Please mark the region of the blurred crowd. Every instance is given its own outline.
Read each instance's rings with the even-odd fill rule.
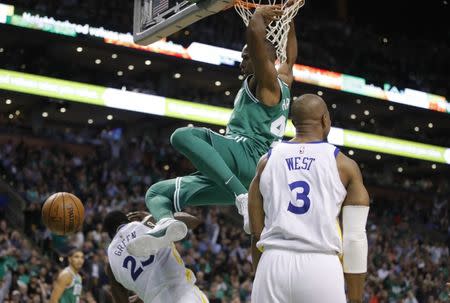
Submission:
[[[352,75],[364,77],[368,82],[381,87],[387,82],[401,89],[407,87],[448,97],[448,83],[449,57],[441,54],[450,53],[448,39],[430,41],[419,33],[403,36],[383,38],[370,24],[358,25],[333,18],[325,18],[312,5],[302,10],[297,21],[299,41],[299,63]],[[174,79],[173,74],[180,71],[178,64],[167,64],[166,68],[153,70],[153,66],[144,72],[126,72],[120,77],[116,76],[115,67],[95,68],[84,62],[81,69],[79,60],[92,59],[87,54],[73,60],[67,60],[67,55],[59,57],[54,47],[30,43],[20,47],[4,47],[0,56],[2,68],[127,90],[214,105],[232,107],[235,95],[240,87],[237,81],[228,87],[205,86],[203,81],[183,81],[197,76],[196,66],[184,65],[182,79]],[[357,119],[351,119],[346,104],[359,96],[330,91],[325,93],[325,98],[330,105],[334,103],[337,107],[330,108],[334,126],[354,130],[442,146],[450,146],[450,137],[445,135],[445,122],[433,119],[433,111],[421,117],[419,109],[407,114],[409,119],[395,120],[382,103],[370,109],[370,115],[357,113]],[[15,4],[17,14],[25,10],[83,24],[89,24],[125,32],[132,28],[132,2],[67,0],[63,1],[15,0],[3,2]],[[244,28],[235,11],[230,10],[196,23],[169,38],[186,46],[194,41],[240,50],[244,43]],[[238,76],[238,69],[223,68],[219,78],[225,79]],[[215,71],[204,65],[203,75],[216,76]],[[298,95],[306,91],[297,84],[293,91]],[[305,87],[307,92],[315,92],[316,88]],[[373,113],[379,113],[383,107],[386,111],[374,117]],[[431,120],[435,124],[431,127],[427,126]],[[420,57],[434,60],[416,60]],[[420,130],[414,131],[417,122]],[[74,9],[81,13],[73,15]],[[0,120],[8,119],[6,114]],[[371,107],[370,100],[366,106]]]
[[[367,226],[367,230],[369,245],[369,255],[368,280],[366,284],[366,294],[367,302],[403,302],[407,303],[420,302],[428,303],[435,302],[448,302],[449,296],[444,284],[449,279],[448,204],[448,197],[434,198],[433,203],[427,204],[410,201],[397,201],[394,205],[384,205],[372,204],[371,217]]]
[[[102,230],[102,217],[111,210],[120,209],[124,211],[145,210],[143,196],[148,186],[160,180],[192,172],[193,167],[170,147],[166,135],[137,137],[117,140],[106,132],[102,132],[94,137],[100,143],[94,146],[90,138],[85,140],[90,143],[78,144],[86,150],[75,153],[62,142],[51,147],[48,139],[43,139],[43,145],[31,146],[25,142],[9,142],[0,146],[0,173],[26,202],[24,213],[26,223],[23,230],[13,229],[3,216],[0,223],[0,297],[8,298],[4,302],[45,302],[52,288],[52,283],[64,263],[60,257],[73,247],[81,248],[85,253],[86,261],[82,271],[84,292],[83,302],[111,302],[108,280],[104,271],[106,259],[105,249],[109,241],[108,236]],[[448,196],[440,191],[429,191],[430,202],[416,201],[413,193],[408,201],[396,201],[394,197],[373,200],[371,213],[367,227],[369,246],[369,261],[368,280],[365,293],[365,302],[374,303],[415,302],[436,303],[449,301],[444,282],[449,280],[449,253],[446,238],[448,231]],[[204,223],[195,230],[190,232],[187,238],[176,245],[187,266],[195,272],[198,286],[207,294],[212,303],[239,303],[250,302],[253,276],[251,265],[249,237],[241,230],[240,218],[235,216],[234,207],[209,207],[205,208],[189,208],[188,212],[200,218]],[[52,234],[42,224],[40,218],[41,205],[50,194],[59,191],[73,192],[85,203],[85,218],[83,230],[69,237],[60,237]],[[75,137],[66,135],[66,143]]]
[[[145,210],[143,196],[150,185],[158,181],[193,172],[193,167],[186,159],[172,149],[168,141],[171,129],[160,129],[130,138],[117,138],[114,129],[98,131],[94,128],[75,129],[46,127],[39,130],[40,143],[31,145],[27,142],[10,141],[0,145],[0,175],[26,202],[23,229],[14,227],[7,219],[5,210],[0,207],[0,302],[33,303],[46,302],[57,274],[66,264],[62,257],[73,247],[82,248],[87,259],[82,271],[85,302],[111,302],[111,295],[104,269],[107,259],[105,251],[110,239],[102,230],[102,218],[111,210],[120,209],[124,211]],[[366,166],[362,171],[367,184],[379,187],[400,189],[408,193],[407,198],[396,199],[395,195],[374,198],[367,227],[369,246],[368,274],[364,303],[436,303],[450,301],[445,285],[449,278],[449,184],[445,176],[415,176],[396,174],[389,170]],[[385,40],[371,26],[357,26],[337,20],[306,15],[298,21],[300,44],[299,63],[364,77],[379,86],[386,82],[448,96],[448,58],[440,54],[449,53],[449,39],[430,44],[428,40],[404,35]],[[200,218],[204,222],[176,245],[187,266],[195,272],[198,286],[208,295],[211,303],[250,303],[253,277],[248,238],[241,229],[240,218],[235,216],[234,207],[209,208],[188,208],[188,212]],[[57,77],[64,73],[70,74],[72,80],[149,93],[231,107],[234,95],[225,98],[223,94],[194,88],[188,90],[177,87],[164,91],[163,76],[137,81],[125,78],[120,82],[92,73],[80,73],[76,62],[62,70],[46,57],[36,55],[39,51],[19,48],[13,51],[6,50],[2,55],[3,68]],[[3,0],[17,8],[60,19],[125,32],[131,31],[133,1],[25,0]],[[170,38],[184,45],[196,41],[238,50],[242,48],[244,41],[242,22],[232,10],[196,23]],[[56,236],[43,226],[39,216],[42,204],[52,193],[61,191],[73,192],[85,203],[85,218],[83,230],[69,237]],[[29,135],[30,131],[25,113],[11,121],[0,113],[0,133]],[[377,129],[385,126],[368,122],[362,130],[378,133]],[[428,138],[416,138],[422,134],[412,134],[411,139],[423,141]],[[428,195],[427,201],[418,198],[417,193]],[[449,138],[444,136],[441,145],[448,145]],[[76,153],[69,144],[77,144]],[[418,56],[434,60],[417,60]],[[381,132],[389,136],[388,129]]]
[[[230,108],[233,107],[234,98],[240,88],[240,83],[236,81],[235,87],[224,87],[220,88],[201,85],[202,81],[195,83],[173,79],[172,74],[177,65],[168,68],[159,73],[146,75],[145,79],[140,78],[141,72],[136,76],[131,75],[118,78],[105,71],[97,72],[80,69],[77,60],[64,60],[55,65],[53,57],[46,53],[37,56],[40,47],[27,46],[23,48],[5,50],[0,55],[0,64],[6,69],[92,84],[141,93],[150,94],[194,102]],[[408,112],[409,118],[399,122],[393,119],[391,112],[387,110],[383,112],[385,106],[384,102],[376,103],[369,100],[358,108],[353,107],[349,103],[359,96],[330,91],[324,96],[332,116],[333,126],[347,129],[441,146],[450,146],[450,137],[445,135],[445,126],[442,117],[435,121],[432,116],[440,114],[430,111],[423,116],[419,110],[415,109]],[[24,124],[42,119],[37,111],[30,107],[26,109],[14,105],[9,107],[9,111],[0,112],[0,126],[10,125],[11,128],[19,128]],[[55,109],[62,104],[70,107],[69,103],[56,99],[42,97],[41,100],[46,103],[49,109]],[[297,87],[293,89],[293,99],[304,93],[316,93],[316,88],[301,89]],[[360,114],[357,119],[350,119],[350,113],[361,111],[366,108],[375,114],[369,115]],[[16,110],[21,110],[21,115],[12,119],[7,117]],[[223,69],[221,77],[228,77],[229,70]],[[193,68],[191,73],[186,72],[187,77],[195,77],[195,72]],[[420,132],[414,131],[414,125],[420,125]],[[433,128],[424,126],[433,120]],[[43,132],[52,132],[52,129],[42,129]],[[85,136],[79,135],[80,140],[84,140]],[[61,69],[59,64],[64,64],[65,68]],[[395,112],[396,115],[402,115],[402,112]],[[378,116],[374,115],[381,112]]]

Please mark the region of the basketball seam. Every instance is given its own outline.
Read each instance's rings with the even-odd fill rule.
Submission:
[[[62,193],[63,205],[63,235],[67,234],[66,233],[65,226],[65,216],[66,218],[65,208],[64,193]]]
[[[59,193],[56,193],[55,197],[51,202],[50,204],[48,217],[50,217],[51,211],[53,204],[57,197],[58,197]],[[50,226],[47,226],[51,223],[50,222],[49,218],[46,219],[47,223],[46,225],[44,221],[44,224],[48,227]],[[46,217],[45,215],[44,218]]]
[[[82,225],[80,224],[81,222],[81,218],[79,210],[76,202],[72,197],[70,194],[69,197],[72,201],[77,210],[79,222],[77,223],[79,223],[76,227],[74,231],[77,231],[79,225]]]

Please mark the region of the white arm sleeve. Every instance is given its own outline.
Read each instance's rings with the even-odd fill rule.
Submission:
[[[365,226],[366,226],[369,209],[369,206],[351,205],[343,207],[343,263],[343,267],[344,273],[363,273],[367,272],[367,264],[368,246]]]

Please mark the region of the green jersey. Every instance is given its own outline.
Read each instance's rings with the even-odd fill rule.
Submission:
[[[278,80],[281,91],[281,98],[278,105],[271,107],[265,105],[256,98],[251,92],[248,84],[250,77],[247,77],[237,95],[234,102],[234,108],[227,126],[227,136],[248,138],[255,142],[257,146],[261,148],[266,152],[270,147],[273,142],[281,140],[284,134],[289,112],[290,98],[290,91],[288,85],[279,79]]]
[[[79,303],[82,290],[82,279],[80,275],[78,273],[74,273],[70,267],[67,267],[65,270],[69,271],[72,275],[72,282],[64,291],[62,295],[59,300],[59,303]]]

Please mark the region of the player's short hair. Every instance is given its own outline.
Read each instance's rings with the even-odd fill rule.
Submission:
[[[122,212],[120,211],[113,211],[109,213],[108,213],[105,218],[103,222],[103,230],[108,233],[111,239],[115,236],[118,227],[123,224],[129,223],[127,216]]]
[[[273,43],[266,39],[264,45],[265,43],[266,50],[268,54],[271,61],[275,62],[277,59],[276,47],[273,44]],[[245,44],[242,51],[246,50],[246,48],[248,53],[248,48],[247,44]]]
[[[75,253],[80,252],[84,254],[83,250],[79,248],[74,247],[72,248],[68,251],[67,256],[68,258],[73,256]]]

